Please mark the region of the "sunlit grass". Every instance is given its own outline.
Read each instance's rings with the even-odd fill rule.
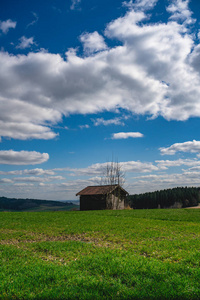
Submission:
[[[1,299],[117,299],[200,299],[200,210],[182,210],[137,210],[115,211],[65,212],[21,213],[0,213],[0,260],[1,265],[0,280],[0,295]]]

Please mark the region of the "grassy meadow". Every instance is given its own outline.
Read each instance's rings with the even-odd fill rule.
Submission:
[[[96,211],[46,212],[0,212],[0,299],[200,299],[200,209],[157,210]]]

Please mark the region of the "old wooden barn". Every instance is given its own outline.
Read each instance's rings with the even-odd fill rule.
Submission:
[[[95,210],[114,209],[112,210],[119,209],[124,209],[126,204],[126,197],[129,193],[125,190],[119,185],[101,185],[99,186],[89,186],[85,188],[76,194],[76,196],[80,195],[80,210]]]

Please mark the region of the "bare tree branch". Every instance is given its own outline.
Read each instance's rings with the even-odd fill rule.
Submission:
[[[117,185],[119,186],[123,186],[125,182],[125,174],[122,168],[122,165],[116,161],[114,163],[113,159],[111,162],[108,162],[104,170],[103,171],[101,178],[101,185],[109,185],[113,186]],[[107,199],[108,207],[106,208],[113,209],[114,206],[117,210],[118,209],[120,200],[121,198],[120,192],[120,188],[118,186],[114,192],[114,197],[108,196],[112,198]]]

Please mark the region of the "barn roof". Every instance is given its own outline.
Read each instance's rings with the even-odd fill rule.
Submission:
[[[98,186],[89,186],[85,188],[76,194],[76,196],[81,195],[98,195],[110,193],[113,191],[119,186],[121,190],[125,192],[127,195],[128,193],[128,192],[124,190],[121,186],[117,185],[102,185]]]

